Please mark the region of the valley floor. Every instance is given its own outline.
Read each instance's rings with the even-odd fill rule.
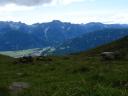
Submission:
[[[128,96],[128,60],[102,61],[100,56],[92,57],[87,57],[83,55],[78,55],[80,56],[59,57],[46,57],[50,59],[44,60],[43,59],[37,60],[35,57],[33,63],[23,64],[14,64],[15,59],[4,56],[0,56],[0,96]],[[14,82],[26,82],[30,87],[19,92],[13,92],[9,90],[9,86]]]

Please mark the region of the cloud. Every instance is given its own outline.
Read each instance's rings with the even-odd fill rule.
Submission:
[[[39,5],[43,4],[50,3],[53,1],[51,0],[0,0],[0,5],[14,4],[18,5],[31,6]]]
[[[30,6],[43,5],[58,5],[58,4],[62,5],[66,5],[70,4],[74,2],[80,2],[85,0],[0,0],[0,5],[2,6],[10,4],[13,4],[25,6]]]
[[[57,0],[59,4],[63,4],[66,5],[70,4],[74,2],[81,2],[85,0]]]
[[[6,5],[4,7],[0,6],[0,13],[2,13],[3,15],[3,11],[5,15],[5,11],[6,13],[9,12],[7,13],[12,12],[18,12],[25,11],[29,11],[35,9],[32,7],[22,6],[18,6],[14,4],[10,4]],[[0,14],[0,15],[1,15],[2,14]]]
[[[51,2],[43,4],[45,5],[43,6],[47,6],[45,7],[50,6],[63,5],[61,6],[69,5],[76,2],[82,2],[87,0],[51,0]],[[89,0],[89,1],[90,1],[91,0]]]

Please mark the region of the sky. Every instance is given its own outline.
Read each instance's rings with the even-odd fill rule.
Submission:
[[[0,21],[12,21],[19,22],[19,21],[27,24],[40,23],[45,22],[49,22],[53,20],[61,20],[62,22],[81,23],[96,22],[100,22],[108,24],[117,23],[124,24],[128,24],[128,0],[0,0]]]

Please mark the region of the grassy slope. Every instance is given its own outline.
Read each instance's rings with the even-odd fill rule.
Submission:
[[[111,43],[98,47],[87,51],[88,52],[83,52],[76,54],[72,54],[77,56],[81,55],[79,56],[83,55],[86,56],[84,55],[89,56],[94,56],[98,55],[103,52],[117,51],[122,51],[120,52],[128,53],[128,37],[124,37],[123,39],[120,39]]]
[[[46,57],[52,59],[52,61],[34,61],[33,64],[14,64],[12,63],[15,59],[4,56],[0,56],[0,93],[4,92],[3,93],[3,96],[5,95],[8,96],[8,95],[4,93],[8,87],[12,82],[27,82],[29,83],[31,87],[29,89],[25,90],[17,95],[18,96],[128,96],[128,88],[127,90],[124,86],[122,87],[119,83],[119,81],[128,81],[128,60],[106,61],[102,61],[100,57],[99,56],[95,56],[95,54],[99,53],[105,50],[115,50],[119,48],[124,50],[124,47],[122,48],[119,47],[125,46],[125,50],[128,46],[122,43],[126,42],[127,45],[127,43],[127,39],[123,39],[123,40],[115,42],[109,45],[98,48],[95,49],[86,53],[82,53],[74,56],[64,57]],[[17,73],[23,73],[23,75],[18,77]]]

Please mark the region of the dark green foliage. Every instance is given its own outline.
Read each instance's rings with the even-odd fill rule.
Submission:
[[[10,96],[9,90],[8,89],[4,87],[0,87],[0,96]]]
[[[79,69],[79,67],[75,69],[72,70],[73,73],[84,73],[89,71],[90,69],[86,67],[82,66],[84,67],[80,67]]]
[[[124,80],[126,81],[119,81],[113,82],[113,87],[121,88],[125,88],[128,89],[128,80]]]
[[[40,56],[35,59],[38,61],[47,61],[45,62],[49,61],[47,62],[52,61],[52,58],[48,57],[50,58],[44,56]]]

